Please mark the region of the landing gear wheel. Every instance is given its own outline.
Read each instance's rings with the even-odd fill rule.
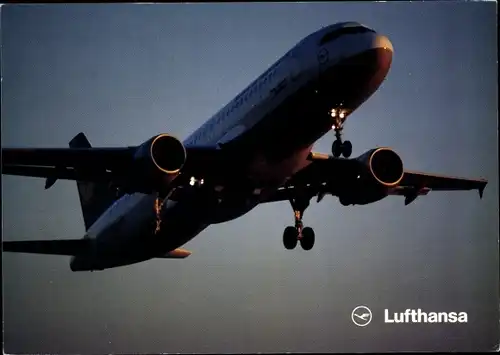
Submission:
[[[332,145],[332,155],[336,158],[340,157],[340,156],[342,153],[342,142],[338,140],[335,140]]]
[[[299,240],[301,245],[304,250],[309,250],[313,247],[315,239],[314,231],[309,227],[303,227],[302,217],[304,212],[310,203],[310,198],[306,195],[302,195],[290,200],[290,202],[294,211],[294,216],[295,222],[294,226],[289,226],[285,228],[283,235],[283,241],[285,248],[290,250],[295,248]]]
[[[298,232],[296,228],[291,226],[289,226],[285,228],[283,235],[283,243],[286,249],[291,250],[295,248],[297,244],[298,240]]]
[[[334,123],[333,128],[335,132],[335,140],[332,144],[332,155],[337,158],[341,156],[341,155],[346,158],[350,157],[352,153],[352,145],[350,141],[342,142],[343,121],[344,117],[340,117],[336,118]]]
[[[305,227],[302,231],[302,236],[300,240],[301,247],[305,250],[310,250],[313,248],[315,240],[315,235],[314,230],[310,227]]]
[[[337,158],[341,156],[341,155],[346,158],[350,157],[352,153],[352,143],[349,141],[342,142],[341,140],[335,140],[332,145],[332,155]]]
[[[343,198],[340,198],[339,196],[339,201],[342,206],[348,206],[350,205],[349,201]]]
[[[352,146],[351,142],[347,140],[348,141],[343,142],[342,145],[342,154],[345,158],[349,158],[351,156],[352,152]]]

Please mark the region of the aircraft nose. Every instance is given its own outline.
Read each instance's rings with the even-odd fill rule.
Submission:
[[[381,35],[376,35],[373,41],[372,47],[370,51],[375,53],[374,57],[375,61],[375,66],[378,67],[378,71],[386,75],[392,63],[392,61],[394,50],[393,46],[391,42],[388,37]]]
[[[340,60],[330,65],[320,65],[320,81],[322,84],[322,91],[326,88],[329,97],[335,97],[337,102],[342,103],[344,107],[349,107],[351,110],[358,106],[371,95],[375,92],[384,80],[390,69],[392,63],[393,53],[393,46],[391,42],[387,37],[374,32],[370,32],[350,37],[350,42],[345,42],[343,47],[337,47],[337,52],[341,53]]]
[[[374,40],[374,48],[380,48],[388,51],[392,54],[394,50],[391,42],[388,37],[381,35],[377,35]]]

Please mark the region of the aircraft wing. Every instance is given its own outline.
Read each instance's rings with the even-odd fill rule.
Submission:
[[[478,190],[481,196],[488,181],[484,179],[474,179],[459,177],[448,176],[439,174],[432,174],[428,173],[406,170],[400,185],[422,188],[428,187],[432,190],[448,191],[455,190]]]
[[[287,186],[280,188],[277,192],[264,202],[271,202],[289,200],[296,198],[300,195],[310,198],[314,196],[318,196],[318,201],[322,199],[324,195],[329,194],[328,184],[337,179],[334,175],[341,175],[341,173],[352,168],[353,161],[348,159],[336,159],[323,154],[312,153],[310,157],[311,163],[293,176]],[[388,189],[388,195],[397,195],[405,197],[405,205],[407,205],[415,200],[419,195],[426,195],[431,191],[478,190],[481,199],[488,181],[484,179],[474,179],[406,170],[399,186]]]
[[[137,147],[102,148],[87,147],[89,148],[2,148],[2,174],[46,178],[46,189],[51,187],[57,179],[112,183],[118,186],[126,182],[132,173],[133,168],[132,164]],[[219,157],[222,157],[221,150],[216,147],[197,147],[185,147],[188,158],[182,170],[184,172],[192,174],[209,171],[220,161]],[[84,134],[80,133],[76,138]]]

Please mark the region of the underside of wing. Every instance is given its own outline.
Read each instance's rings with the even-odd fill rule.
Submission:
[[[109,169],[125,165],[130,161],[133,148],[127,147],[123,148],[2,148],[2,165],[41,166],[66,167],[85,166]]]
[[[426,195],[431,191],[445,191],[478,190],[481,199],[488,181],[484,179],[474,179],[406,170],[401,170],[399,181],[391,186],[382,184],[380,180],[373,177],[374,171],[373,166],[369,166],[374,159],[362,160],[371,152],[367,152],[363,156],[353,159],[334,158],[325,154],[313,153],[309,156],[310,164],[296,174],[282,187],[273,195],[263,202],[270,202],[290,200],[301,198],[311,198],[318,195],[318,202],[327,194],[343,197],[345,201],[358,201],[362,204],[376,201],[386,196],[393,195],[405,196],[405,204],[409,204],[419,196]],[[379,171],[384,172],[383,165]]]
[[[83,133],[79,133],[69,142],[70,148],[2,148],[2,174],[46,178],[46,188],[50,188],[59,179],[111,184],[129,193],[138,192],[148,193],[160,190],[162,186],[170,181],[181,172],[186,176],[205,176],[221,170],[226,161],[226,154],[216,147],[193,146],[184,147],[182,143],[170,135],[162,134],[153,137],[139,146],[108,148],[92,147]]]
[[[406,170],[402,180],[401,179],[400,186],[409,186],[417,188],[428,188],[432,190],[448,191],[457,190],[478,190],[481,198],[488,181],[484,179],[473,179],[460,177],[456,177],[437,174],[433,174],[422,172],[410,171]]]
[[[119,176],[126,172],[132,161],[133,157],[133,149],[128,147],[123,148],[8,148],[2,148],[2,174],[46,178],[47,180],[46,188],[49,188],[58,179],[72,180],[94,182],[112,182],[115,176]]]
[[[47,180],[46,189],[52,186],[56,179],[94,182],[112,182],[112,174],[104,169],[90,169],[86,171],[77,171],[73,168],[67,168],[65,167],[61,168],[38,166],[10,165],[2,165],[2,174],[9,175],[24,176],[31,177],[46,178]]]
[[[2,242],[2,248],[4,252],[26,253],[56,255],[65,255],[72,256],[84,254],[89,252],[91,240],[87,239],[77,239],[75,240],[43,240],[21,241],[6,241]]]
[[[460,177],[456,177],[443,175],[412,171],[406,171],[398,187],[390,191],[389,194],[394,195],[403,195],[405,198],[405,205],[407,205],[414,201],[419,195],[426,195],[431,191],[454,191],[477,190],[481,199],[483,197],[483,193],[488,181],[484,179],[473,179]]]

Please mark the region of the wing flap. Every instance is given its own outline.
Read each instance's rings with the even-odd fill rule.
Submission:
[[[75,180],[78,178],[75,173],[74,169],[67,168],[57,169],[53,167],[35,166],[13,165],[3,165],[2,168],[2,174],[11,175],[24,176],[48,178],[56,177],[62,179]]]
[[[74,180],[92,182],[112,182],[112,174],[104,170],[85,170],[76,172],[76,170],[72,168],[62,168],[39,166],[11,165],[4,165],[2,168],[2,174],[9,175],[34,177],[43,178],[47,178],[45,188],[48,189],[54,184],[57,179],[68,180]]]
[[[133,148],[128,147],[124,148],[2,148],[2,165],[19,165],[34,166],[57,167],[75,167],[75,165],[110,168],[127,164],[132,156]]]
[[[2,248],[4,252],[27,253],[54,255],[66,255],[71,256],[88,253],[91,246],[91,241],[88,239],[76,239],[74,240],[43,240],[21,241],[6,241],[2,242]]]

